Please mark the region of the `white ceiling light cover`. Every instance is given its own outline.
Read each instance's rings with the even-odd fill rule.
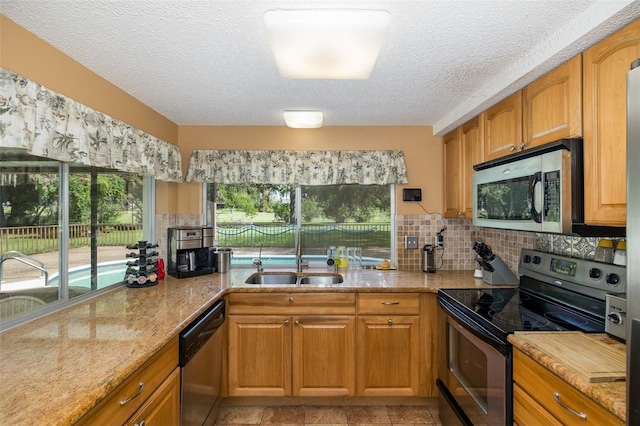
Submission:
[[[323,111],[284,111],[284,117],[286,125],[291,128],[319,128],[323,126]]]
[[[272,10],[265,12],[264,21],[270,43],[280,75],[285,78],[302,79],[352,79],[361,80],[368,79],[374,67],[390,21],[390,13],[382,10]]]

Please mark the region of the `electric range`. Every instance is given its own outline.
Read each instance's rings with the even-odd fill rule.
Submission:
[[[605,332],[606,294],[624,295],[626,288],[626,268],[619,266],[525,249],[521,253],[518,271],[521,276],[517,287],[497,287],[465,289],[439,289],[438,300],[441,311],[438,322],[438,344],[439,356],[437,385],[440,390],[439,402],[441,421],[445,424],[471,425],[475,423],[490,424],[513,424],[512,395],[512,348],[507,336],[517,331],[559,331],[576,330],[586,332]]]

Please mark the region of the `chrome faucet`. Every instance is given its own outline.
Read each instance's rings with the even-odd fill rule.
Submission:
[[[261,272],[264,271],[263,262],[262,264],[261,256],[263,245],[261,245],[259,253],[259,257],[257,259],[253,259],[253,267],[254,265],[257,269],[257,272]]]
[[[298,228],[296,243],[296,265],[297,271],[298,273],[302,272],[303,263],[302,261],[302,257],[301,236],[301,228]]]

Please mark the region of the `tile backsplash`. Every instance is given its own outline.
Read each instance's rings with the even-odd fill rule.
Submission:
[[[521,248],[528,248],[583,259],[593,259],[596,247],[600,238],[506,230],[478,227],[473,226],[470,220],[446,219],[446,229],[443,233],[444,251],[436,250],[436,264],[439,270],[474,270],[476,254],[473,249],[474,242],[481,241],[490,246],[515,273],[518,267]],[[395,224],[396,230],[396,249],[398,270],[422,270],[422,247],[426,244],[433,244],[437,233],[444,227],[444,222],[438,214],[430,215],[397,215]],[[408,235],[417,235],[419,239],[419,249],[404,249],[404,237]]]

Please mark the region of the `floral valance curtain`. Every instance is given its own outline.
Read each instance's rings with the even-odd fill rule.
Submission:
[[[223,183],[252,183],[318,185],[347,184],[400,184],[408,182],[404,153],[398,150],[372,151],[251,151],[229,150],[195,150],[192,154],[189,165],[186,180],[196,182]]]
[[[160,180],[178,182],[182,180],[181,157],[178,147],[57,93],[8,70],[0,69],[0,148],[23,148],[30,154],[61,161],[134,173],[139,175],[152,176]]]

